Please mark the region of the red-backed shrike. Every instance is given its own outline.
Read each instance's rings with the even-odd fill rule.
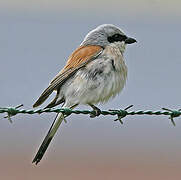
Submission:
[[[49,108],[56,106],[63,103],[63,108],[73,108],[80,104],[90,105],[98,113],[99,109],[93,105],[102,102],[107,102],[111,97],[115,97],[123,88],[125,84],[127,76],[127,68],[123,56],[125,50],[126,44],[131,44],[136,42],[136,40],[132,38],[127,37],[119,28],[113,25],[108,24],[104,24],[99,26],[95,29],[91,31],[87,34],[85,38],[78,48],[72,53],[67,62],[65,66],[51,82],[47,89],[46,88],[39,98],[32,107],[36,107],[42,104],[49,96],[53,91],[56,91],[56,95],[52,102],[46,107]],[[64,118],[64,114],[59,113],[49,130],[34,159],[33,158],[33,163],[38,163],[42,158],[48,146],[55,134],[57,130]]]

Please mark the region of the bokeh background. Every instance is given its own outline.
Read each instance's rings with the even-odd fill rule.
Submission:
[[[133,110],[159,110],[163,107],[174,109],[180,109],[180,96],[181,88],[180,78],[181,70],[181,1],[173,0],[133,0],[119,1],[113,0],[109,1],[103,0],[79,0],[75,1],[65,0],[13,0],[0,0],[0,107],[13,106],[23,103],[25,108],[29,109],[50,81],[64,65],[68,56],[80,43],[88,31],[103,23],[112,23],[122,28],[124,32],[137,39],[138,43],[128,47],[125,56],[129,71],[127,84],[122,93],[105,105],[100,105],[100,109],[115,109],[124,108],[130,104],[134,105]],[[63,123],[43,159],[38,166],[31,164],[32,159],[49,128],[56,114],[43,114],[41,115],[18,115],[12,118],[14,124],[10,124],[1,114],[0,127],[0,179],[6,180],[17,179],[22,180],[41,179],[45,180],[54,179],[74,180],[79,179],[131,179],[140,180],[145,179],[150,180],[155,179],[176,180],[181,178],[181,118],[176,119],[176,127],[173,127],[167,117],[159,116],[141,116],[125,117],[123,125],[113,121],[117,117],[109,116],[102,116],[92,119],[84,115],[73,115],[67,118],[68,124]],[[80,109],[90,109],[81,105]]]

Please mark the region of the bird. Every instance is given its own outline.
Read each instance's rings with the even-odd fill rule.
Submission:
[[[62,108],[67,108],[72,109],[81,104],[90,106],[94,111],[96,116],[100,115],[100,109],[95,104],[102,103],[106,103],[110,99],[116,96],[122,90],[125,85],[127,77],[127,67],[125,63],[124,56],[125,49],[127,44],[131,44],[137,42],[136,39],[127,36],[121,29],[116,26],[112,24],[102,24],[97,27],[88,33],[85,37],[81,43],[69,57],[65,66],[55,77],[50,83],[49,85],[43,92],[35,103],[34,102],[33,108],[37,107],[43,103],[49,96],[52,92],[56,91],[56,95],[54,98],[45,108],[51,108],[56,106],[62,104]],[[60,125],[64,119],[64,113],[57,113],[57,115],[33,160],[32,163],[38,164],[42,158],[48,147],[51,141],[58,129]]]

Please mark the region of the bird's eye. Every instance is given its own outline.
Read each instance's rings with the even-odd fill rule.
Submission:
[[[119,38],[120,35],[119,34],[115,34],[114,37],[115,39]]]
[[[125,41],[127,38],[127,36],[119,34],[115,34],[115,35],[108,37],[108,41],[111,43],[119,41]]]
[[[115,39],[119,39],[120,38],[120,34],[116,34],[112,37]]]

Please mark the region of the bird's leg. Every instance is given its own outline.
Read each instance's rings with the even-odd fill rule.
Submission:
[[[93,118],[100,115],[101,114],[101,110],[99,108],[92,104],[89,104],[90,107],[91,105],[91,107],[94,111],[95,113],[90,115],[91,118]]]

